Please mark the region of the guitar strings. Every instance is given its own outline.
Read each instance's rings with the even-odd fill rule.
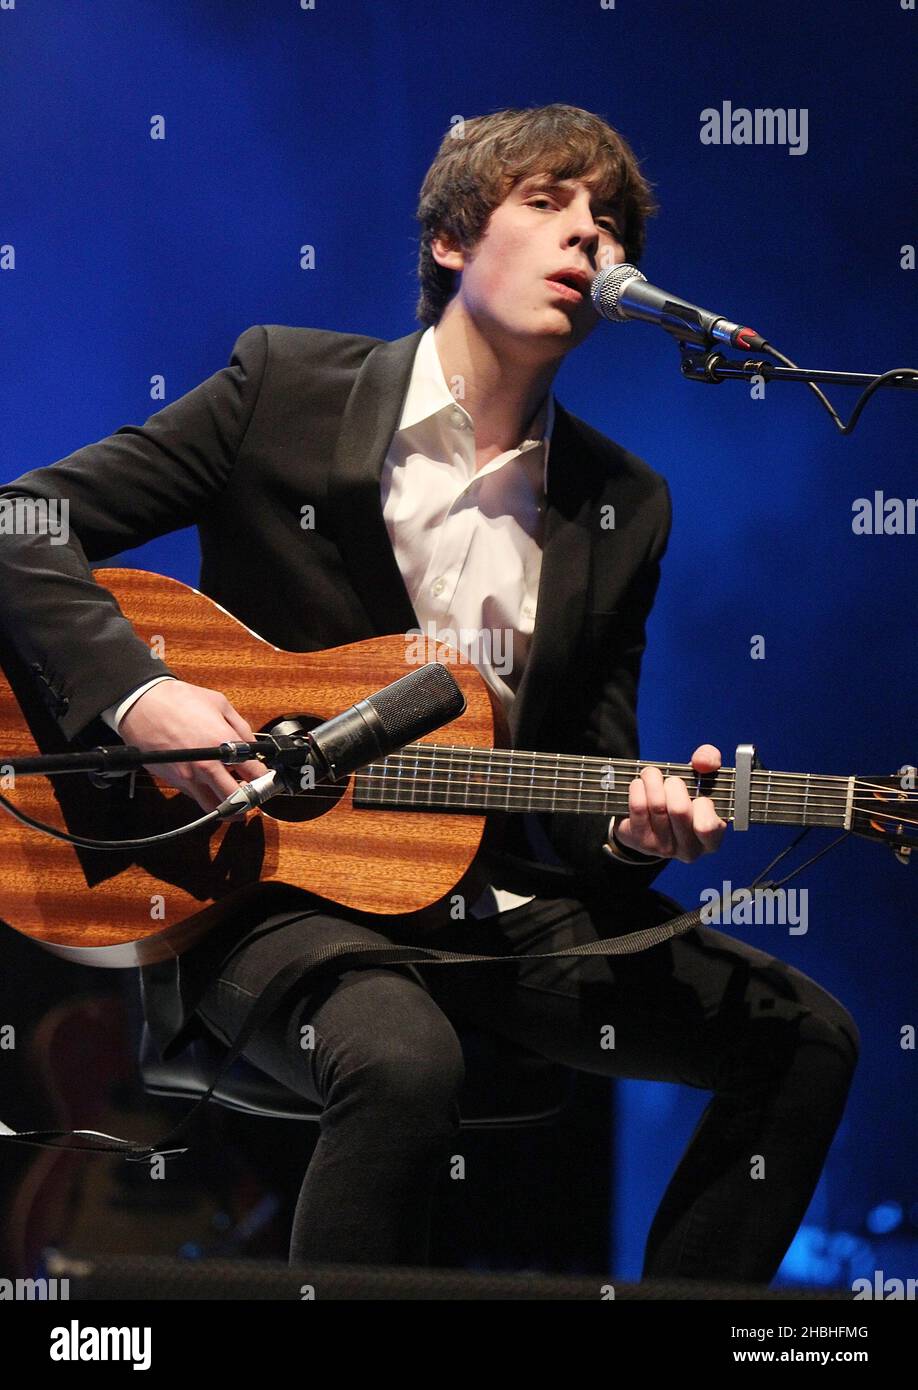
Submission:
[[[404,749],[359,770],[362,775],[372,768],[393,766],[411,769],[426,763],[434,765],[447,753],[452,759],[458,754],[470,762],[484,763],[487,769],[502,761],[511,764],[519,762],[521,773],[537,771],[539,764],[536,760],[553,760],[551,766],[544,765],[544,774],[556,781],[564,780],[556,775],[556,769],[571,767],[570,775],[577,782],[593,763],[597,769],[609,767],[628,770],[656,767],[667,770],[667,775],[683,776],[687,781],[709,778],[727,781],[736,778],[736,769],[723,767],[712,773],[698,774],[690,765],[630,759],[608,759],[595,755],[558,755],[541,752],[530,753],[524,750],[488,750],[447,745],[417,745],[419,753]],[[757,779],[768,779],[770,785],[790,783],[816,785],[822,784],[837,790],[846,797],[850,778],[842,775],[781,772],[754,768],[752,776]],[[891,790],[887,785],[856,777],[854,785],[886,792]],[[529,767],[523,766],[525,758],[535,759]]]
[[[382,759],[374,760],[374,766],[386,762],[412,762],[418,757],[435,760],[444,755],[457,756],[489,763],[507,763],[522,762],[527,758],[544,764],[547,770],[566,768],[573,770],[591,766],[627,769],[638,767],[656,766],[676,769],[690,776],[696,775],[692,765],[663,760],[605,757],[601,755],[556,754],[539,750],[491,749],[462,745],[419,743],[406,746]],[[758,768],[753,770],[755,775],[791,777],[803,780],[807,778],[839,782],[849,780],[843,776],[831,774],[787,773]],[[736,769],[727,767],[702,776],[735,776]]]
[[[475,791],[485,786],[497,793],[514,787],[514,767],[506,777],[492,775],[478,780],[471,770],[460,765],[438,768],[438,758],[421,759],[391,755],[388,759],[366,765],[354,773],[355,785],[363,792],[379,788],[394,791],[403,770],[415,774],[411,781],[428,791],[437,787],[461,792],[463,775],[469,773],[468,791]],[[788,805],[800,801],[798,786],[810,778],[804,802],[825,808],[832,804],[847,805],[850,779],[827,777],[813,786],[814,774],[754,774],[759,783],[767,775],[768,786],[755,785],[751,787],[750,803]],[[550,769],[540,773],[530,769],[519,768],[521,777],[527,772],[526,785],[518,790],[573,792],[582,796],[604,798],[622,788],[593,789],[585,785],[582,775],[557,776]],[[853,800],[860,810],[872,809],[873,803],[860,800],[865,793],[876,792],[879,802],[888,803],[894,796],[897,804],[908,806],[918,801],[918,792],[894,792],[888,785],[856,779]],[[728,800],[735,788],[734,769],[724,769],[715,774],[690,774],[684,780],[694,783],[713,777],[716,783],[700,794]],[[142,781],[139,791],[159,790],[156,784]],[[628,768],[661,766],[653,763],[629,764]],[[420,775],[422,767],[431,771],[425,776]],[[317,794],[322,784],[311,790]]]
[[[486,749],[461,745],[413,744],[368,764],[354,773],[355,777],[386,777],[390,771],[420,772],[423,767],[439,770],[453,782],[463,772],[474,773],[476,763],[488,776],[507,767],[510,780],[518,773],[535,787],[581,788],[592,767],[606,774],[609,769],[627,771],[633,779],[644,768],[657,767],[667,776],[679,776],[689,783],[712,780],[712,793],[729,792],[736,779],[736,768],[720,768],[711,773],[697,773],[691,765],[651,760],[606,758],[599,755],[554,754],[542,751]],[[819,795],[835,794],[843,801],[847,801],[850,778],[842,775],[782,772],[754,768],[752,792],[766,795],[804,785]],[[870,790],[888,795],[892,789],[886,784],[855,778],[855,795]],[[756,788],[754,784],[767,780],[767,788]],[[233,767],[214,758],[215,765]],[[438,769],[448,756],[448,764]]]
[[[451,797],[457,805],[463,793],[469,795],[485,791],[496,798],[507,792],[517,792],[522,799],[532,791],[534,795],[562,792],[558,799],[570,801],[583,799],[595,804],[623,794],[624,788],[594,789],[573,778],[563,783],[560,779],[528,779],[526,786],[517,786],[512,779],[497,778],[463,780],[459,772],[415,776],[408,782],[400,783],[398,773],[391,778],[371,770],[372,764],[352,774],[356,793],[364,797],[376,794],[390,801],[405,801],[418,792],[439,791]],[[803,800],[796,791],[772,787],[766,789],[752,788],[750,796],[750,806],[800,807],[827,810],[836,807],[843,811],[848,805],[848,792],[828,788],[812,791]],[[858,810],[881,812],[881,807],[892,805],[906,809],[918,803],[918,795],[911,793],[889,795],[889,788],[877,787],[878,791],[888,794],[864,800],[864,792],[870,790],[870,783],[854,791],[851,804]],[[340,792],[331,784],[320,784],[308,789],[312,796],[330,800],[340,799]],[[719,786],[700,792],[716,802],[731,803],[733,789]],[[135,790],[135,794],[162,790],[159,783],[144,780]]]
[[[384,801],[373,802],[370,794],[381,792],[388,803],[410,808],[420,797],[442,795],[433,805],[468,810],[468,797],[486,786],[491,803],[480,810],[557,809],[557,791],[577,801],[567,809],[584,810],[594,807],[612,815],[609,802],[616,789],[593,789],[584,786],[584,777],[594,765],[596,771],[623,770],[635,778],[643,767],[658,767],[667,776],[682,776],[687,783],[714,782],[702,792],[727,811],[736,780],[736,769],[724,768],[700,775],[690,765],[603,757],[599,755],[553,754],[538,751],[473,748],[462,745],[416,744],[405,748],[353,773],[355,798],[360,797],[364,805],[384,806]],[[755,768],[750,793],[750,816],[765,824],[793,806],[801,809],[799,787],[806,786],[803,812],[844,814],[848,806],[850,778],[831,774],[781,773]],[[895,792],[886,784],[856,778],[851,808],[871,819],[908,825],[917,824],[903,812],[918,800],[918,794]],[[414,775],[410,801],[392,795],[403,771]],[[341,794],[320,784],[307,792],[311,801],[336,801]],[[530,802],[543,792],[552,792],[551,806],[533,807]],[[163,793],[159,784],[143,780],[135,791]],[[527,779],[527,787],[513,787],[516,771]],[[488,778],[482,782],[474,780],[476,765]],[[876,801],[859,799],[871,791],[877,794]],[[466,785],[458,785],[465,774],[473,779]],[[892,796],[896,796],[893,809],[885,810]]]
[[[430,808],[484,814],[488,811],[591,811],[620,815],[628,814],[627,803],[613,802],[611,793],[586,791],[567,806],[550,803],[534,804],[526,791],[510,797],[499,795],[501,788],[496,789],[492,805],[470,806],[451,794],[457,789],[448,782],[444,783],[440,800],[432,795],[441,789],[424,780],[411,799],[390,795],[374,801],[367,786],[355,785],[355,808],[406,810]],[[750,817],[759,824],[809,824],[808,817],[783,820],[782,816],[795,808],[800,811],[799,799],[754,796],[750,797]],[[903,813],[904,806],[898,802],[891,811],[882,808],[890,803],[859,802],[855,798],[851,807],[871,820],[918,827],[918,821]],[[288,799],[308,797],[309,801],[331,803],[340,800],[340,795],[320,784],[307,792],[278,793],[280,797]],[[819,815],[834,813],[843,821],[846,807],[817,803],[811,797],[805,809]],[[163,787],[151,782],[138,788],[138,792],[163,794]],[[729,802],[718,808],[713,797],[718,814],[729,813]],[[830,820],[811,823],[832,825],[837,822]],[[269,801],[260,808],[271,812]],[[168,788],[178,796],[178,789]],[[911,807],[912,797],[905,805]]]
[[[423,797],[413,803],[354,799],[353,810],[384,810],[431,813],[467,811],[471,814],[485,815],[489,812],[512,812],[529,813],[541,811],[593,812],[625,818],[630,812],[627,804],[610,805],[603,797],[595,796],[575,806],[533,805],[528,797],[501,799],[499,804],[469,807],[445,800]],[[842,811],[835,812],[836,818],[824,819],[825,811],[812,807],[813,815],[819,815],[819,819],[792,814],[786,806],[750,803],[750,819],[758,825],[803,825],[828,828],[844,825],[845,817]],[[852,807],[872,823],[918,830],[918,820],[898,812],[887,812],[871,804]],[[298,799],[300,795],[307,795],[310,802],[334,802],[340,799],[316,787],[311,793],[293,793],[286,795],[287,800]],[[294,824],[272,814],[272,800],[259,808],[268,818]],[[718,814],[729,820],[729,807],[718,808]],[[224,824],[228,826],[241,823],[228,820],[212,822],[214,826]],[[144,791],[162,793],[162,788],[151,786]],[[170,804],[180,794],[177,789],[169,789],[176,794],[168,799]],[[117,808],[122,819],[125,811],[122,806]],[[174,829],[188,828],[180,825]]]

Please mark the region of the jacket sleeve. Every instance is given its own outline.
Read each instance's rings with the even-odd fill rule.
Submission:
[[[137,426],[129,425],[53,464],[26,473],[0,489],[0,639],[29,672],[66,739],[73,740],[96,716],[153,676],[173,674],[138,637],[111,594],[94,580],[90,565],[165,534],[194,524],[228,480],[255,409],[267,364],[267,334],[263,326],[253,326],[237,339],[229,365]],[[50,535],[47,527],[11,523],[16,514],[28,515],[19,499],[25,499],[35,518],[46,503],[57,504],[60,535]]]
[[[614,647],[609,648],[608,663],[597,676],[598,694],[589,715],[579,750],[588,755],[638,758],[637,698],[641,664],[646,645],[646,625],[660,582],[660,565],[668,543],[671,524],[671,498],[663,478],[657,502],[658,518],[645,560],[637,569],[620,608],[620,622]],[[591,814],[552,814],[547,818],[546,835],[560,858],[600,889],[626,895],[645,890],[668,863],[668,859],[652,860],[645,864],[624,864],[604,849],[610,824],[608,813]]]

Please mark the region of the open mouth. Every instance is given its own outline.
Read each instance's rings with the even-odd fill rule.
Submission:
[[[576,276],[561,275],[557,277],[547,278],[546,283],[561,297],[572,303],[581,303],[585,297],[585,288],[582,281]]]

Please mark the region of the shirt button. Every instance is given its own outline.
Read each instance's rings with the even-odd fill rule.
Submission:
[[[436,580],[431,586],[431,594],[435,597],[439,596],[446,587],[446,583],[445,579],[441,577]]]
[[[522,616],[528,619],[534,617],[534,610],[531,604],[527,603],[522,606]]]
[[[465,428],[467,424],[466,418],[461,409],[454,406],[451,410],[451,419],[453,424],[460,428]]]

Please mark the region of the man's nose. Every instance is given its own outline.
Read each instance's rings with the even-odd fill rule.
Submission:
[[[580,245],[589,257],[594,257],[597,249],[600,234],[588,205],[583,206],[571,204],[568,209],[570,219],[567,229],[567,244],[571,246]]]

